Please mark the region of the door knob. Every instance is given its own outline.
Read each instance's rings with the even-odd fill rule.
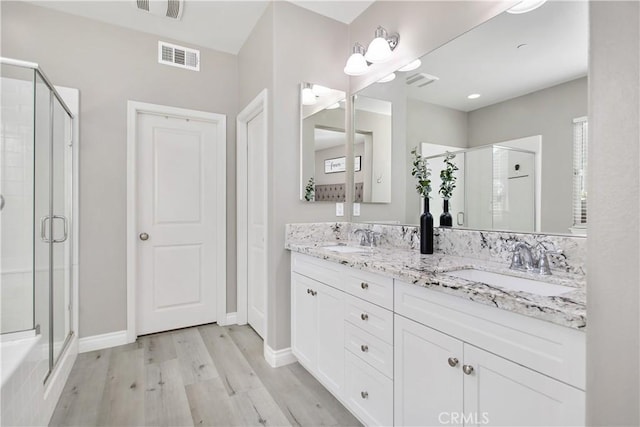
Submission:
[[[463,365],[463,372],[467,375],[471,375],[474,371],[474,370],[473,366],[469,365]]]
[[[149,234],[142,232],[139,236],[140,240],[145,241],[149,239]]]
[[[449,356],[448,361],[449,366],[453,367],[457,366],[458,362],[458,359],[454,357],[450,357]]]

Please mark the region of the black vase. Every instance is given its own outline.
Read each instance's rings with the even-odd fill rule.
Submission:
[[[440,216],[440,226],[443,227],[451,227],[452,225],[452,216],[449,212],[449,201],[448,199],[444,199],[443,212]]]
[[[424,201],[424,212],[420,218],[420,250],[421,254],[433,254],[433,217],[429,211],[429,198],[425,196]]]

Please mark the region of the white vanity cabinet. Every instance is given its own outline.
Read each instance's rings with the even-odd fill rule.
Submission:
[[[403,317],[395,315],[395,335],[394,424],[400,426],[448,425],[545,426],[565,426],[584,425],[584,392],[566,384]]]
[[[299,361],[366,425],[422,426],[427,425],[482,425],[523,426],[584,425],[585,385],[585,333],[581,331],[470,301],[466,299],[306,255],[292,253],[292,351]]]
[[[344,343],[343,339],[344,329],[343,313],[344,309],[344,292],[296,273],[292,273],[292,351],[302,365],[310,371],[333,393],[338,396],[342,395],[344,384]]]

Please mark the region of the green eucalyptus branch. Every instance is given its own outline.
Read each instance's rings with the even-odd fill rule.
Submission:
[[[307,201],[313,201],[315,196],[315,190],[314,179],[315,178],[311,177],[308,182],[305,188],[305,192],[304,199]]]
[[[419,154],[416,147],[410,152],[413,156],[412,164],[413,166],[411,175],[417,180],[416,190],[423,198],[429,198],[431,190],[431,180],[430,178],[431,172],[427,165],[426,159]]]
[[[452,161],[456,155],[446,151],[444,161],[445,165],[445,169],[441,170],[440,173],[441,183],[440,187],[439,192],[445,200],[449,200],[452,196],[452,193],[456,186],[455,183],[457,179],[455,175],[455,171],[459,169],[456,164]]]

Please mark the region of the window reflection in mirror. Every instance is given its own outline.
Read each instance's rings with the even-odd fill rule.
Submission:
[[[301,175],[300,179],[301,201],[313,201],[345,202],[346,189],[346,150],[345,117],[345,93],[315,84],[302,83],[300,96],[301,100]]]
[[[586,226],[586,194],[583,176],[587,163],[586,157],[574,160],[574,119],[587,116],[588,5],[584,2],[548,2],[534,11],[519,15],[503,13],[422,57],[420,67],[412,71],[398,73],[394,82],[393,115],[394,134],[404,134],[407,138],[393,138],[393,153],[405,153],[400,173],[393,175],[405,177],[392,185],[391,194],[406,194],[405,204],[389,206],[389,213],[362,207],[360,221],[375,221],[393,216],[401,224],[418,224],[422,205],[411,173],[410,152],[415,146],[426,157],[459,150],[478,149],[459,157],[458,183],[449,202],[454,226],[478,229],[529,231],[557,234],[578,233]],[[436,226],[443,206],[438,181],[443,165],[442,158],[430,161],[434,181],[430,205]],[[533,160],[520,163],[521,169],[532,168],[526,179],[514,174],[512,160],[516,152],[533,152]],[[390,83],[376,83],[361,91],[367,94],[377,92]],[[516,199],[527,192],[526,202]],[[505,171],[498,166],[505,161]]]

